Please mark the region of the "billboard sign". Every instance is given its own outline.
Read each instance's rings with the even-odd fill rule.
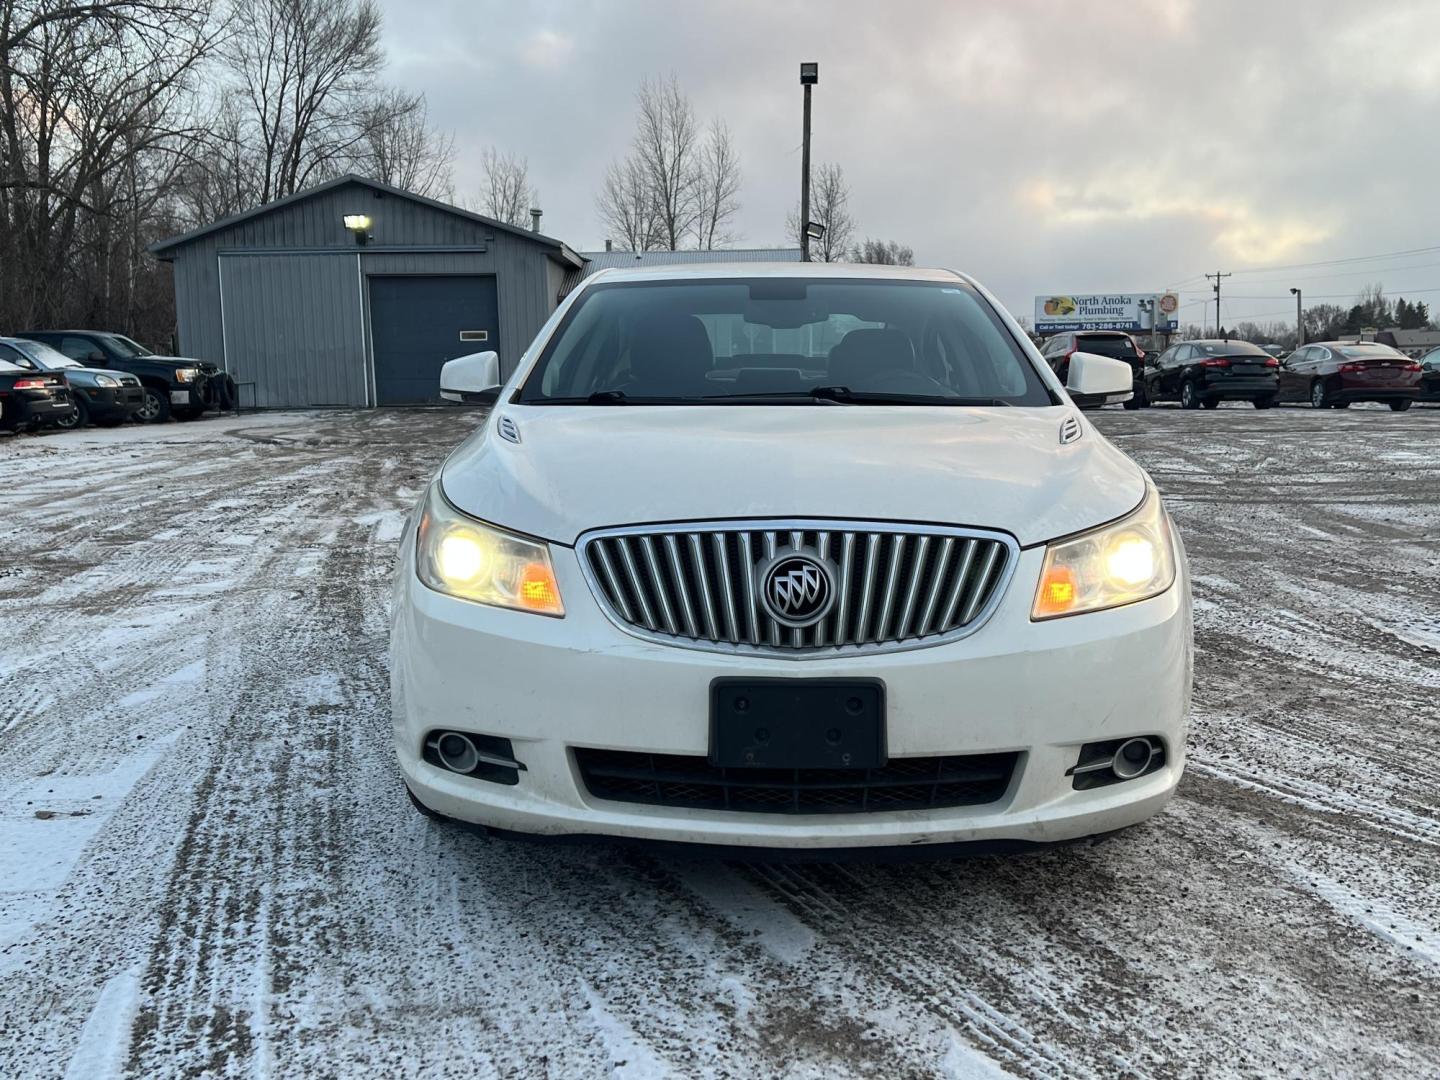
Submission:
[[[1075,330],[1119,330],[1133,332],[1152,330],[1152,311],[1158,332],[1169,332],[1178,329],[1179,297],[1173,293],[1146,293],[1142,294],[1055,294],[1036,297],[1034,321],[1036,332],[1042,335]]]

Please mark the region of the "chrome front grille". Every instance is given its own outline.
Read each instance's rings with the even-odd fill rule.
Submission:
[[[691,647],[759,651],[795,657],[844,650],[873,651],[926,645],[965,635],[978,627],[997,603],[1015,563],[1018,548],[1012,538],[1000,533],[887,523],[789,520],[642,527],[600,530],[580,538],[581,564],[599,601],[615,623],[640,636]],[[826,614],[814,624],[796,628],[777,620],[761,599],[759,573],[789,551],[806,553],[828,566],[833,595]]]

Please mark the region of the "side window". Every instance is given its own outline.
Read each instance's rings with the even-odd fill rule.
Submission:
[[[1331,350],[1318,346],[1311,349],[1309,359],[1322,362],[1327,361],[1332,358]]]
[[[1173,363],[1181,363],[1190,359],[1195,351],[1195,347],[1188,345],[1183,345],[1178,347],[1171,359]]]
[[[6,344],[0,344],[0,361],[4,361],[26,370],[36,370],[36,364],[18,350]]]
[[[83,363],[88,360],[92,352],[96,352],[98,347],[86,338],[71,336],[66,336],[61,338],[59,343],[56,347],[60,352],[70,358]]]

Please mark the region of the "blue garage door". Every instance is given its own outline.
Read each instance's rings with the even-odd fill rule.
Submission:
[[[446,361],[469,353],[499,349],[496,279],[492,276],[372,276],[369,280],[370,308],[377,400],[380,405],[425,403],[439,400],[439,372]]]

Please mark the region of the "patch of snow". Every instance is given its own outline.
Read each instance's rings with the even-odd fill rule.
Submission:
[[[65,1073],[65,1080],[87,1080],[121,1075],[126,1061],[130,1031],[140,1000],[140,979],[138,970],[127,970],[112,977],[106,982],[81,1032],[78,1046],[72,1055]]]

